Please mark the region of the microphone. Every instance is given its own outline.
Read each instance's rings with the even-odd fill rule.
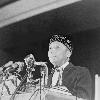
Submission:
[[[31,54],[27,55],[24,59],[24,60],[28,68],[33,66],[35,61],[35,59],[33,55]]]
[[[13,61],[9,61],[9,62],[2,66],[1,69],[3,72],[9,67],[11,67],[13,63]]]
[[[13,63],[12,65],[9,66],[11,67],[9,67],[4,71],[7,72],[11,73],[17,71],[18,72],[22,71],[22,69],[24,65],[24,63],[22,62],[17,62]]]
[[[7,68],[13,64],[13,61],[10,61],[1,67],[6,68]]]
[[[31,54],[28,55],[24,58],[25,62],[28,67],[33,67],[33,64],[35,68],[37,66],[35,65],[47,66],[46,63],[48,62],[36,62],[34,56]]]
[[[18,72],[22,71],[24,66],[24,62],[16,62],[11,66],[16,69],[17,69],[17,73]]]
[[[28,75],[28,80],[31,81],[29,80],[33,77],[32,72],[33,71],[35,71],[36,66],[38,69],[38,65],[42,66],[43,67],[39,67],[40,71],[40,73],[43,78],[44,85],[47,84],[48,76],[48,71],[47,62],[39,62],[35,61],[35,59],[33,55],[32,54],[28,54],[30,55],[27,55],[24,59],[26,66],[27,64],[27,70],[26,68]],[[40,80],[41,80],[41,79],[40,78]],[[41,82],[40,81],[40,83],[41,83]]]
[[[7,68],[4,72],[7,73],[11,73],[16,71],[16,69],[12,67]]]
[[[34,62],[34,65],[39,65],[47,67],[47,62]]]

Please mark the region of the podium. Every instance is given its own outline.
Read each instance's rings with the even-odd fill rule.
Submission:
[[[68,95],[63,94],[59,93],[50,92],[46,94],[45,99],[46,100],[76,100],[76,97],[71,95],[70,96]]]
[[[76,97],[72,95],[67,95],[65,92],[65,94],[61,92],[57,91],[59,92],[52,91],[49,89],[42,89],[41,92],[42,93],[40,94],[40,90],[39,89],[35,89],[33,92],[29,93],[16,94],[14,100],[40,100],[40,96],[41,95],[41,100],[76,100],[76,99]],[[7,96],[3,96],[2,95],[1,100],[10,100],[11,96],[11,95]],[[84,100],[82,98],[81,100]],[[77,99],[78,100],[79,100],[81,99]]]

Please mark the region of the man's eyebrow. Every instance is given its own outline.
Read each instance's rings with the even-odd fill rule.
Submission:
[[[61,46],[57,45],[55,46],[58,48]]]
[[[61,47],[59,45],[55,45],[55,46],[53,47],[57,49]]]

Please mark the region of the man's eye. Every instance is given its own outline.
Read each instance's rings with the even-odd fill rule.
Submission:
[[[56,46],[56,49],[60,48],[58,47],[60,46]]]
[[[51,46],[49,49],[51,50]]]

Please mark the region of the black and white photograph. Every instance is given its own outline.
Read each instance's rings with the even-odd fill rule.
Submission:
[[[100,98],[100,1],[98,0],[0,0],[0,100],[99,100]]]

